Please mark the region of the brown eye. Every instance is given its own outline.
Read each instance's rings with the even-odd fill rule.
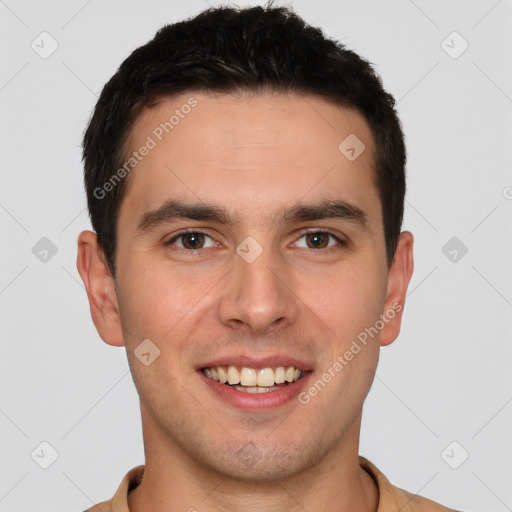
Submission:
[[[346,246],[346,242],[342,239],[330,232],[321,230],[319,231],[312,231],[303,233],[294,245],[301,248],[310,249],[328,249],[333,248],[336,246]]]
[[[177,235],[168,241],[166,245],[174,245],[181,249],[188,250],[196,250],[215,246],[215,242],[210,236],[205,233],[201,232],[189,231],[191,232],[183,232]]]
[[[329,236],[332,236],[328,233],[319,232],[317,233],[311,233],[306,235],[307,244],[309,248],[317,249],[320,248],[324,248],[328,246],[329,240]]]
[[[183,245],[186,249],[195,249],[199,248],[204,244],[204,240],[205,236],[201,233],[186,233],[188,234],[182,235]]]

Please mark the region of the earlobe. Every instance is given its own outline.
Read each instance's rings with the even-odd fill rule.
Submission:
[[[103,341],[110,345],[123,347],[124,343],[120,321],[117,298],[114,280],[107,265],[102,251],[98,244],[96,233],[89,231],[83,231],[78,238],[77,268],[85,286],[90,306],[91,316],[98,332]]]
[[[394,260],[388,273],[388,282],[386,299],[383,313],[384,317],[384,326],[381,332],[380,339],[381,346],[386,346],[392,343],[399,335],[406,294],[413,271],[413,235],[409,232],[405,231],[400,234]]]

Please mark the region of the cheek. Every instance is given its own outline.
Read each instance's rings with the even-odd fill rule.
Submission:
[[[163,348],[169,346],[172,339],[173,351],[179,350],[179,340],[186,338],[190,330],[208,310],[213,307],[212,303],[218,290],[214,284],[219,281],[219,276],[211,272],[199,271],[193,276],[188,273],[184,275],[179,269],[163,262],[156,262],[140,257],[126,263],[119,275],[118,299],[123,328],[127,335],[127,344],[133,344],[147,337]]]
[[[322,363],[319,379],[330,380],[326,391],[314,406],[320,411],[326,404],[330,404],[333,417],[333,431],[340,427],[335,423],[347,415],[356,415],[369,391],[378,362],[380,346],[379,339],[380,333],[374,329],[381,313],[384,298],[382,277],[377,268],[372,271],[371,267],[357,268],[353,266],[346,269],[339,269],[327,279],[323,280],[323,292],[310,296],[309,301],[315,314],[329,327],[329,354]]]
[[[341,348],[359,334],[364,329],[374,324],[380,314],[385,295],[385,287],[377,268],[369,266],[358,268],[354,265],[346,268],[338,268],[320,278],[318,276],[308,281],[304,289],[305,302],[330,328],[331,334],[336,335],[336,342]]]

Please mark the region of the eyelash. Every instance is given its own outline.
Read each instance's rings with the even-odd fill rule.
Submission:
[[[339,245],[332,246],[330,247],[317,249],[309,248],[308,249],[315,252],[329,252],[334,249],[334,250],[340,247],[348,247],[348,242],[328,230],[318,229],[310,229],[300,233],[297,240],[309,234],[324,234],[329,235],[337,241]],[[180,232],[174,236],[163,245],[170,246],[178,239],[188,234],[202,234],[212,239],[213,241],[213,238],[205,232],[195,229],[188,229]],[[185,254],[198,253],[202,249],[189,249],[177,247],[174,249]]]

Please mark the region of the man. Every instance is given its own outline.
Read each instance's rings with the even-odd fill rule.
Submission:
[[[146,462],[127,473],[113,499],[88,510],[126,512],[275,510],[279,511],[445,511],[450,509],[393,486],[373,464],[358,454],[362,407],[373,380],[381,347],[391,344],[398,337],[407,288],[413,269],[413,235],[401,231],[405,186],[405,147],[392,96],[386,93],[369,63],[301,20],[290,10],[271,6],[246,9],[212,8],[189,20],[162,28],[151,42],[133,52],[103,89],[84,137],[85,182],[94,233],[86,230],[79,235],[77,267],[87,289],[93,320],[102,339],[110,345],[126,347],[129,364],[140,399]]]

